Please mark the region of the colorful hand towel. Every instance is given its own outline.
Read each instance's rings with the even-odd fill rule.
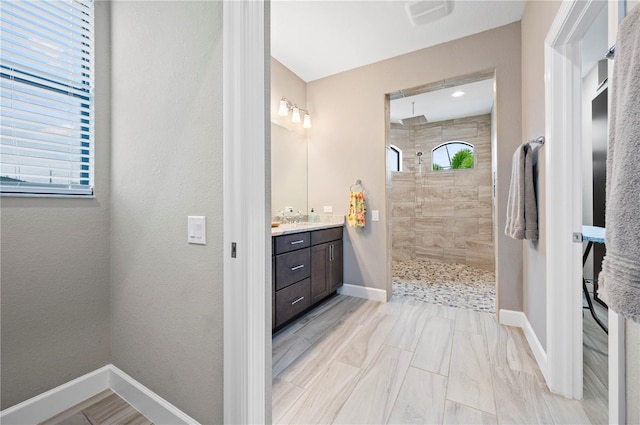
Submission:
[[[353,190],[350,194],[350,201],[348,219],[348,225],[351,227],[365,227],[365,215],[366,209],[363,192],[353,192]]]

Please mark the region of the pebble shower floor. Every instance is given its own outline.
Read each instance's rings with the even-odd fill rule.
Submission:
[[[393,295],[401,297],[411,297],[417,300],[429,303],[469,309],[481,312],[495,313],[495,276],[493,272],[461,264],[448,263],[425,259],[419,260],[392,261],[393,288]]]

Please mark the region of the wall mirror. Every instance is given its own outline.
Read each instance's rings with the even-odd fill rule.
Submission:
[[[307,203],[307,138],[305,132],[297,128],[289,128],[278,123],[271,122],[271,206],[272,216],[277,216],[289,206],[293,209],[294,214],[299,211],[304,215],[308,214]]]

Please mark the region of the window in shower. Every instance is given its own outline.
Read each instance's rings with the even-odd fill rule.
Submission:
[[[464,141],[451,141],[442,144],[436,147],[432,151],[432,170],[435,171],[457,169],[474,168],[474,148],[472,144]]]
[[[388,151],[388,160],[389,168],[391,172],[398,172],[402,171],[402,150],[397,147],[393,145],[390,145]]]

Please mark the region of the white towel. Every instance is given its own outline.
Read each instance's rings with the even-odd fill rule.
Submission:
[[[534,240],[538,240],[537,204],[533,178],[533,148],[528,144],[524,144],[515,151],[512,160],[512,172],[511,181],[507,205],[507,217],[505,231],[506,235],[519,240],[525,239]]]
[[[599,282],[602,297],[612,310],[640,324],[640,7],[635,7],[620,24],[616,42],[614,71],[611,87],[611,101],[609,142],[607,155],[606,206],[605,220],[606,228],[606,255],[603,261]]]

